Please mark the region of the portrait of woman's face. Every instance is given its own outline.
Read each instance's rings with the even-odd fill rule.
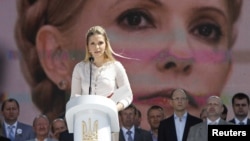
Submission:
[[[142,112],[142,119],[141,126],[147,130],[148,123],[145,119],[148,109],[153,105],[158,105],[164,108],[167,117],[173,113],[173,107],[169,103],[170,93],[173,89],[180,88],[186,90],[188,99],[187,111],[199,117],[200,112],[205,106],[208,97],[212,95],[220,96],[225,104],[229,109],[228,119],[234,117],[231,99],[235,93],[243,92],[249,95],[250,87],[249,70],[250,72],[249,41],[250,31],[247,27],[250,20],[249,7],[250,1],[244,0],[186,0],[182,1],[176,0],[108,0],[103,3],[98,0],[76,0],[72,1],[64,0],[43,1],[39,0],[32,1],[28,0],[18,0],[14,1],[4,1],[0,6],[3,11],[1,15],[8,18],[3,21],[0,26],[5,34],[1,36],[0,65],[4,66],[1,71],[3,78],[0,82],[0,87],[2,91],[0,95],[0,102],[9,97],[17,99],[22,107],[28,111],[20,113],[19,119],[27,123],[33,122],[30,118],[40,113],[46,115],[51,122],[56,118],[65,116],[66,105],[71,96],[72,74],[75,65],[81,61],[88,61],[89,54],[86,43],[86,35],[91,26],[102,26],[107,34],[116,59],[121,62],[125,69],[133,92],[133,104]]]
[[[81,36],[87,29],[93,25],[100,25],[104,27],[108,34],[112,47],[115,52],[131,58],[135,58],[138,60],[117,58],[125,66],[131,85],[134,96],[134,103],[145,106],[149,105],[158,104],[168,108],[167,98],[169,98],[171,90],[178,88],[184,88],[188,93],[190,105],[195,109],[204,105],[207,98],[211,95],[220,95],[221,92],[229,76],[231,67],[230,52],[233,36],[231,20],[226,0],[212,0],[208,1],[186,0],[184,4],[174,0],[125,0],[121,1],[117,0],[109,0],[109,2],[101,3],[96,0],[86,1],[81,13],[80,21],[74,26],[77,31],[74,35],[78,40],[79,44],[85,44]],[[200,113],[200,109],[196,114]]]

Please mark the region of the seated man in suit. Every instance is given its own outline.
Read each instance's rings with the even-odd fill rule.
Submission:
[[[134,122],[136,114],[136,107],[133,105],[129,105],[128,107],[123,110],[119,112],[120,120],[122,126],[120,130],[119,137],[119,141],[152,141],[151,133],[143,129],[136,127],[135,128]]]
[[[228,122],[231,122],[237,125],[250,125],[250,119],[248,117],[249,108],[250,108],[249,102],[249,98],[247,94],[243,93],[238,93],[234,95],[232,99],[232,106],[234,113],[235,117]]]
[[[48,117],[44,115],[40,115],[36,117],[35,116],[33,123],[33,127],[36,134],[36,137],[32,139],[26,141],[57,141],[57,140],[50,137],[49,138],[50,127],[50,123],[48,118],[46,118]]]
[[[32,126],[19,122],[18,119],[19,114],[20,110],[19,104],[17,100],[11,98],[4,101],[1,108],[3,116],[3,118],[2,131],[1,131],[3,136],[8,138],[12,140],[13,141],[23,141],[34,138],[35,136]]]
[[[207,141],[208,139],[208,125],[230,125],[230,124],[232,125],[233,123],[228,122],[220,118],[222,111],[223,113],[223,104],[221,98],[217,96],[210,96],[207,101],[206,110],[207,108],[207,120],[206,120],[201,123],[195,125],[190,128],[188,135],[187,141]]]
[[[173,107],[174,111],[173,115],[161,121],[159,126],[158,133],[158,141],[186,141],[188,133],[190,127],[198,123],[202,122],[203,121],[199,118],[192,115],[187,111],[188,99],[186,91],[182,89],[176,89],[171,92],[171,99],[169,100],[169,104]]]
[[[53,138],[59,140],[60,133],[62,133],[62,132],[67,130],[67,126],[65,120],[61,118],[57,118],[53,120],[51,125],[52,137]]]
[[[63,118],[59,118],[55,119],[52,123],[53,129],[52,128],[52,133],[54,129],[55,131],[56,133],[56,129],[58,132],[58,128],[60,128],[58,141],[74,141],[74,137],[73,133],[69,133],[65,119],[66,118],[61,119]],[[60,125],[60,126],[54,124],[57,123],[60,121],[64,121],[64,125],[62,122]],[[66,127],[63,126],[65,125]]]

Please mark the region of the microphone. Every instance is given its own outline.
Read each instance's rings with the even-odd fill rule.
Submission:
[[[90,78],[89,91],[89,95],[91,95],[92,91],[92,86],[91,88],[92,82],[92,65],[94,61],[94,57],[90,56],[92,57],[89,57],[89,60],[90,64],[89,62],[90,66]]]
[[[95,62],[94,61],[94,57],[90,56],[92,57],[89,57],[90,64],[91,63]]]

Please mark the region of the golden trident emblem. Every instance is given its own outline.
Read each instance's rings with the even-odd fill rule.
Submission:
[[[92,125],[90,117],[88,120],[88,124],[84,121],[82,121],[82,125],[83,133],[82,132],[83,136],[83,141],[98,141],[98,120],[95,120],[93,123],[93,127],[92,129]]]

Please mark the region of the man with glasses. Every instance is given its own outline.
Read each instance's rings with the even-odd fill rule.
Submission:
[[[206,120],[191,127],[190,128],[187,139],[187,141],[208,141],[208,125],[233,125],[235,124],[226,121],[221,118],[221,115],[223,111],[223,104],[221,98],[217,96],[214,95],[209,97],[206,103],[207,118]]]
[[[234,113],[235,117],[228,122],[231,122],[237,125],[250,125],[250,119],[248,117],[248,113],[250,105],[249,104],[249,99],[248,95],[247,95],[244,93],[238,93],[234,95],[232,99],[232,106]]]
[[[188,97],[186,91],[182,89],[176,89],[172,91],[171,96],[171,100],[170,98],[169,103],[173,108],[174,112],[173,115],[168,118],[161,121],[160,124],[158,131],[158,141],[186,141],[189,130],[190,127],[198,123],[202,122],[203,121],[199,118],[192,115],[188,113],[187,108],[186,110],[188,103]]]

